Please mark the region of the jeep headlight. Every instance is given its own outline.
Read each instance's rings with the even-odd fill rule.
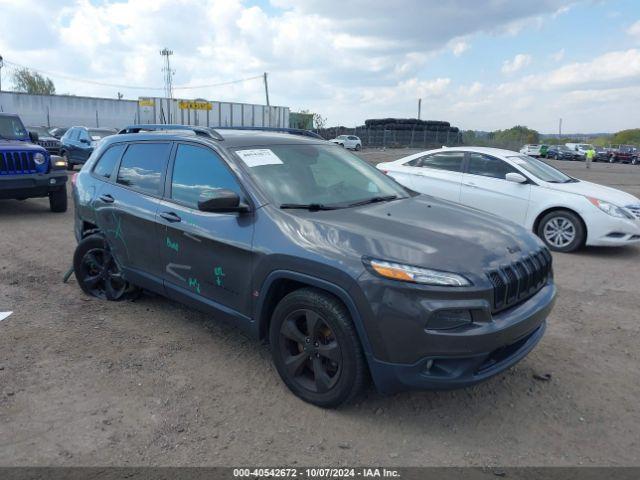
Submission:
[[[592,204],[604,212],[611,216],[619,218],[628,219],[634,219],[634,216],[623,209],[611,203],[591,197],[586,197]]]
[[[45,157],[43,154],[38,152],[39,153],[35,153],[33,159],[36,165],[41,165],[45,163]]]
[[[364,259],[365,264],[369,266],[378,275],[389,279],[436,286],[448,286],[452,287],[471,286],[472,284],[469,280],[459,274],[441,271],[375,259]]]

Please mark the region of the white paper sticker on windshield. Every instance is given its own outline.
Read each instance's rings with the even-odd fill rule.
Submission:
[[[266,165],[274,165],[283,164],[282,160],[270,149],[252,149],[248,150],[238,150],[236,152],[248,167],[254,167]]]

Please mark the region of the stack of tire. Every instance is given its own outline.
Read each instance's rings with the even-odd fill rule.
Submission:
[[[422,131],[443,132],[458,133],[459,131],[458,127],[452,127],[449,122],[444,121],[426,120],[411,119],[391,118],[384,118],[382,119],[367,119],[363,128],[368,128],[374,130],[407,130]]]

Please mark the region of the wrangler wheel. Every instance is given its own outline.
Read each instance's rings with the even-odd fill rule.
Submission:
[[[282,379],[292,392],[307,402],[326,408],[333,408],[351,400],[363,389],[366,367],[359,339],[347,309],[334,297],[320,290],[305,288],[293,292],[282,299],[275,309],[270,326],[270,341],[274,363]]]

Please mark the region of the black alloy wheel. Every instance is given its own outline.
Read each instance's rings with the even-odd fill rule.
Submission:
[[[79,285],[86,294],[97,298],[114,301],[122,300],[132,293],[137,290],[128,283],[123,277],[120,267],[113,256],[107,243],[101,235],[92,235],[79,242],[74,255],[74,272]]]
[[[290,313],[283,322],[280,329],[280,339],[279,346],[284,363],[292,379],[302,387],[312,392],[325,393],[335,386],[341,372],[342,356],[340,347],[332,331],[323,318],[317,313],[308,309],[301,309]]]
[[[324,408],[333,408],[350,401],[363,389],[367,370],[361,344],[350,315],[344,304],[331,294],[314,288],[301,288],[290,293],[280,300],[273,313],[269,329],[269,339],[274,363],[282,380],[292,392],[305,401]]]

